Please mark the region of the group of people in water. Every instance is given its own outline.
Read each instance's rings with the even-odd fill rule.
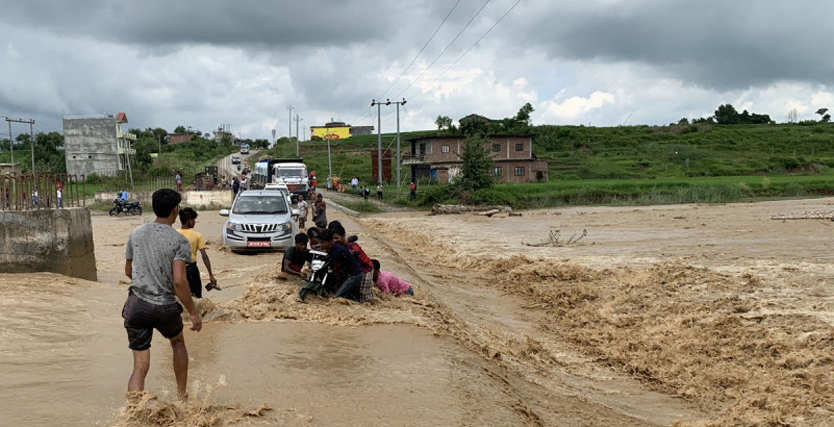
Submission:
[[[173,189],[161,189],[152,194],[152,205],[156,220],[134,228],[128,239],[125,252],[125,274],[131,281],[122,314],[130,348],[133,355],[133,369],[128,384],[128,392],[143,391],[150,364],[150,348],[154,328],[170,341],[173,352],[173,364],[179,400],[188,400],[187,379],[189,359],[183,335],[184,325],[182,317],[183,308],[188,311],[192,331],[199,332],[202,328],[202,318],[194,299],[202,297],[202,285],[196,263],[199,252],[209,273],[209,281],[205,290],[221,290],[213,274],[202,235],[194,230],[198,213],[189,208],[180,209],[181,194]],[[312,250],[320,250],[328,254],[333,267],[333,280],[327,280],[327,290],[338,298],[345,298],[360,302],[372,301],[374,297],[373,287],[397,295],[413,295],[413,287],[389,272],[382,271],[378,260],[370,259],[353,238],[346,237],[346,230],[339,221],[326,222],[326,205],[322,202],[317,206],[316,225],[295,236],[295,246],[285,251],[281,267],[287,274],[305,278],[304,265],[312,260]],[[181,229],[174,229],[173,224],[179,219]]]
[[[360,303],[369,302],[374,299],[374,287],[384,292],[393,294],[397,296],[414,294],[413,287],[392,273],[381,270],[379,261],[369,257],[358,243],[356,236],[348,237],[345,229],[340,221],[331,221],[324,227],[310,227],[305,234],[298,233],[295,238],[295,245],[285,251],[281,268],[283,272],[307,280],[311,280],[312,271],[304,267],[313,261],[313,251],[327,252],[333,273],[325,283],[320,284],[323,289],[337,298],[346,298]],[[299,295],[302,299],[305,294],[302,290]]]

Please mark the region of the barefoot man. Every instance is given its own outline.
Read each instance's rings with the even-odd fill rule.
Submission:
[[[191,330],[199,332],[202,327],[202,319],[192,299],[186,276],[186,263],[192,261],[189,241],[172,227],[179,213],[180,193],[170,189],[160,189],[152,195],[152,205],[157,220],[137,227],[130,235],[125,254],[125,273],[131,280],[128,297],[122,312],[130,346],[133,353],[133,371],[128,382],[128,392],[143,391],[150,364],[150,349],[153,329],[157,329],[171,344],[173,351],[173,365],[179,400],[188,400],[187,389],[188,356],[183,334],[182,307],[177,301],[177,297],[190,314]]]

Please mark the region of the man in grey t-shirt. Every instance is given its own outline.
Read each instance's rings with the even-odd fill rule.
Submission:
[[[171,341],[173,352],[173,362],[179,398],[186,401],[188,397],[186,387],[187,382],[188,356],[183,336],[182,307],[177,301],[177,297],[189,312],[192,325],[190,329],[199,332],[202,327],[202,320],[191,297],[185,270],[186,263],[192,261],[189,241],[172,227],[179,213],[180,194],[170,189],[160,189],[153,194],[152,203],[156,221],[136,227],[130,235],[125,254],[125,273],[131,280],[128,298],[124,306],[122,314],[129,341],[129,346],[133,351],[134,367],[128,383],[128,392],[143,390],[150,363],[150,346],[154,328]]]

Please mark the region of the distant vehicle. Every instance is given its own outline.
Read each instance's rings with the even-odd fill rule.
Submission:
[[[114,205],[109,211],[109,216],[114,216],[118,215],[122,213],[133,215],[142,215],[141,201],[127,202],[122,200],[118,198],[116,198],[113,203]]]
[[[277,191],[282,193],[285,197],[290,205],[293,203],[291,193],[286,185],[282,183],[269,183],[265,185],[263,191]]]
[[[235,155],[231,157],[231,163],[234,164],[240,164],[240,157],[236,155]]]
[[[244,143],[240,145],[240,153],[243,154],[249,154],[249,152],[250,148],[248,144]]]
[[[293,212],[288,204],[285,195],[273,190],[266,191],[256,190],[250,190],[239,193],[233,203],[231,210],[221,210],[219,215],[228,217],[222,232],[223,243],[233,252],[264,250],[284,250],[293,246],[297,228],[292,218]]]
[[[290,190],[294,202],[299,195],[304,195],[309,201],[310,193],[310,189],[307,169],[302,158],[292,158],[288,159],[268,159],[262,160],[255,164],[253,178],[254,182],[260,189],[271,183],[282,183]]]

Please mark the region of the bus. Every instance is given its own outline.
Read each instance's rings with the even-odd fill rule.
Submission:
[[[245,143],[242,143],[240,147],[240,153],[243,154],[249,154],[249,145]]]

